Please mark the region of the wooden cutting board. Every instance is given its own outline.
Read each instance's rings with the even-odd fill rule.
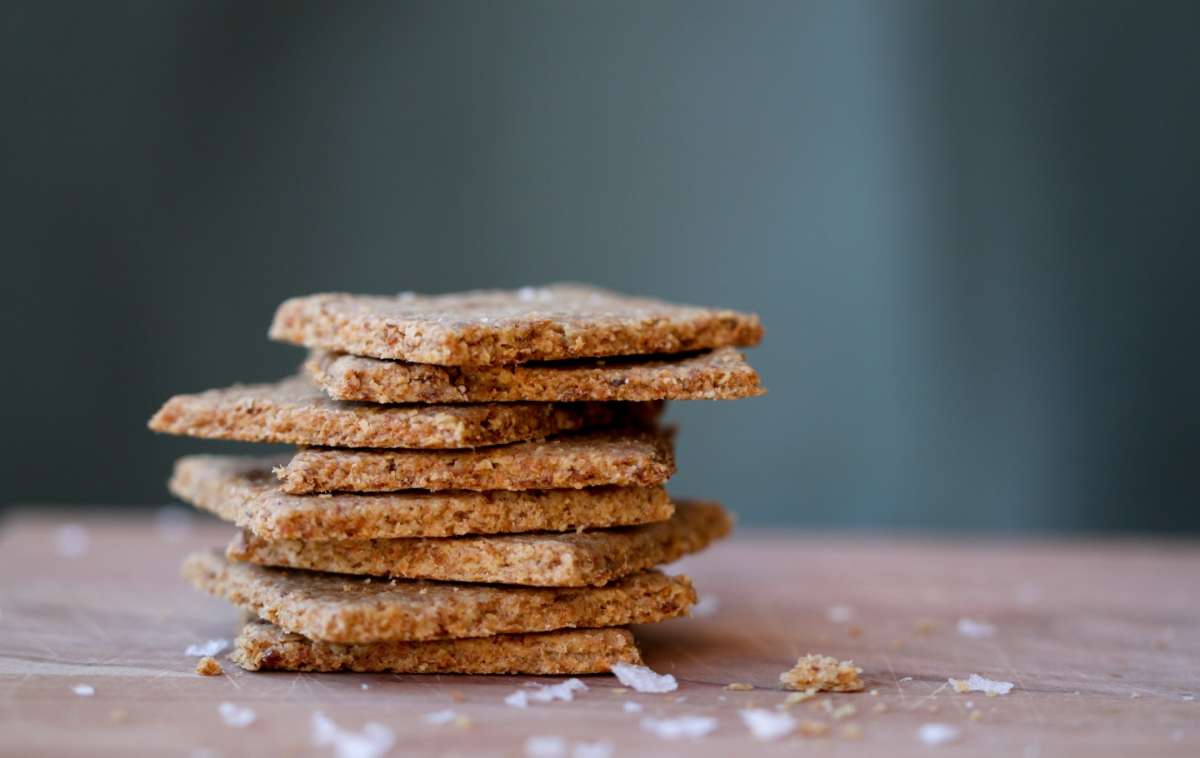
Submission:
[[[311,717],[318,709],[348,730],[378,721],[397,737],[392,755],[524,755],[529,736],[560,736],[569,756],[578,743],[609,742],[614,757],[685,752],[692,756],[789,755],[808,750],[839,755],[1200,756],[1200,542],[1171,540],[999,541],[834,536],[742,531],[739,536],[679,565],[717,605],[712,614],[637,630],[649,666],[679,678],[679,691],[661,696],[621,691],[612,676],[585,677],[589,689],[574,700],[513,709],[502,699],[531,678],[333,674],[243,673],[225,659],[225,677],[195,676],[188,645],[233,635],[236,613],[222,602],[197,594],[177,576],[184,553],[225,543],[230,528],[198,518],[190,524],[127,516],[58,519],[16,515],[4,521],[0,538],[0,755],[210,755],[333,754],[311,742]],[[810,650],[856,661],[871,692],[822,696],[790,708],[795,718],[828,725],[827,736],[790,735],[777,742],[756,742],[741,721],[740,708],[775,708],[786,696],[775,687],[779,673]],[[714,717],[719,726],[705,738],[669,743],[642,729],[642,718]],[[945,681],[974,673],[1016,684],[1009,695],[958,694]],[[223,701],[255,711],[255,721],[242,729],[225,725],[217,709]],[[950,725],[959,736],[939,748],[922,743],[919,729],[930,723]],[[968,637],[956,628],[964,617],[994,626],[992,636]],[[422,715],[449,708],[465,719],[444,726],[424,722]],[[754,691],[725,691],[732,681],[754,684]],[[91,697],[72,692],[80,683],[95,688]],[[639,703],[642,712],[625,712],[625,702]]]

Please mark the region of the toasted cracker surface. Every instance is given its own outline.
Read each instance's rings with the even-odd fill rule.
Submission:
[[[341,491],[378,492],[412,489],[522,490],[591,487],[605,485],[645,487],[663,484],[676,471],[671,434],[654,428],[632,427],[572,433],[541,440],[467,450],[363,450],[328,448],[303,448],[276,471],[283,491],[294,494]]]
[[[685,614],[695,601],[695,593],[687,576],[669,577],[657,571],[643,571],[601,588],[534,588],[403,580],[370,579],[314,572],[278,569],[230,561],[214,552],[200,552],[188,556],[181,571],[197,588],[220,597],[283,628],[320,641],[348,643],[489,636],[503,633],[536,632],[572,627],[598,627],[657,622]]]
[[[607,672],[617,662],[639,664],[641,659],[630,630],[619,628],[566,630],[529,634],[516,634],[479,638],[413,642],[385,642],[346,645],[313,641],[264,622],[245,625],[237,638],[231,658],[242,668],[253,671],[276,670],[319,672],[353,671],[358,672],[566,675]]]
[[[272,339],[351,354],[440,365],[504,365],[536,360],[553,360],[620,355],[668,354],[727,346],[749,346],[759,343],[763,330],[756,315],[625,296],[601,289],[571,283],[510,291],[478,291],[436,296],[377,296],[342,294],[319,294],[289,299],[279,306],[269,332]]]
[[[342,540],[411,537],[445,537],[461,535],[551,531],[648,523],[668,519],[674,509],[663,487],[603,487],[515,491],[411,491],[377,494],[290,495],[279,491],[271,468],[283,459],[224,456],[188,456],[177,461],[168,487],[178,497],[268,539]]]
[[[384,360],[315,350],[304,365],[310,378],[335,399],[384,403],[417,402],[568,401],[636,401],[706,399],[733,399],[764,394],[757,373],[734,348],[721,348],[714,351],[652,360],[641,358],[615,358],[502,366],[457,367]]]
[[[264,442],[353,447],[461,448],[540,438],[559,432],[610,422],[615,412],[647,412],[644,404],[632,404],[618,408],[611,404],[492,403],[455,405],[379,405],[333,401],[303,377],[293,377],[273,384],[241,385],[170,398],[148,423],[153,431],[197,437]]]
[[[667,521],[637,526],[568,534],[527,534],[436,539],[353,540],[341,541],[265,540],[243,530],[227,547],[228,558],[269,566],[289,567],[341,573],[471,582],[489,582],[537,586],[601,586],[617,578],[697,551],[729,532],[732,522],[717,503],[677,502],[675,514]]]

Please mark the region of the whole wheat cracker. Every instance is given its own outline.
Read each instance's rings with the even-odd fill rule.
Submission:
[[[605,485],[648,487],[663,484],[676,470],[670,433],[653,428],[631,427],[569,433],[548,439],[467,450],[386,450],[323,448],[305,448],[298,451],[287,464],[276,469],[282,491],[294,494],[341,491],[378,492],[411,489],[523,490],[591,487]]]
[[[675,513],[669,520],[645,525],[566,534],[528,534],[427,539],[359,540],[336,541],[264,540],[246,531],[238,533],[225,552],[230,559],[264,565],[353,574],[471,582],[489,582],[536,586],[601,586],[612,580],[699,550],[730,531],[731,521],[719,504],[677,501]]]
[[[333,401],[303,377],[295,376],[272,384],[240,385],[170,398],[148,423],[153,431],[197,437],[262,442],[353,447],[462,448],[540,438],[563,431],[608,423],[619,413],[654,415],[656,408],[650,404],[597,404],[498,403],[453,405],[379,405]]]
[[[617,662],[640,664],[642,660],[629,630],[621,628],[567,630],[477,638],[414,642],[386,642],[344,645],[312,641],[300,635],[286,632],[265,622],[246,624],[238,636],[231,657],[242,668],[250,671],[273,670],[319,672],[386,672],[408,674],[485,674],[572,675],[607,672]]]
[[[279,458],[251,458],[235,456],[188,456],[177,460],[168,488],[181,499],[267,539],[341,540],[411,537],[446,537],[462,535],[550,531],[647,523],[669,518],[674,509],[663,487],[603,487],[518,491],[411,491],[376,494],[293,495],[279,492],[271,467],[283,461]]]
[[[443,403],[448,402],[541,401],[551,402],[734,399],[764,394],[757,373],[734,348],[721,348],[714,351],[648,360],[644,357],[595,359],[502,366],[443,366],[378,359],[317,350],[311,354],[304,367],[311,379],[334,399],[386,403],[413,402]]]
[[[268,334],[276,340],[357,355],[443,365],[504,365],[536,360],[556,360],[617,355],[666,354],[728,346],[749,346],[759,343],[763,330],[756,315],[626,296],[602,289],[574,284],[562,284],[511,291],[487,290],[435,296],[414,295],[378,296],[333,293],[291,298],[279,306]]]
[[[198,589],[225,599],[241,609],[311,639],[337,643],[358,643],[488,636],[505,633],[536,632],[572,627],[597,627],[652,623],[684,615],[695,602],[695,592],[687,576],[669,577],[657,571],[643,571],[600,588],[534,588],[403,580],[370,579],[306,571],[277,569],[230,561],[212,551],[190,554],[182,568],[183,575]]]

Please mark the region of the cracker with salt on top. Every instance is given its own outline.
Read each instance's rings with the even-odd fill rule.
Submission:
[[[303,366],[309,377],[334,399],[383,403],[421,403],[527,401],[562,402],[586,401],[719,400],[764,395],[758,374],[733,347],[677,357],[590,359],[505,366],[443,366],[387,360],[315,350]]]
[[[244,610],[311,639],[337,643],[361,643],[385,641],[489,636],[503,633],[534,632],[570,627],[601,627],[656,622],[686,614],[696,595],[686,576],[669,577],[657,571],[643,571],[601,588],[558,589],[382,580],[366,582],[362,578],[298,571],[287,571],[229,561],[214,552],[199,552],[187,557],[181,573],[197,588],[225,599]]]
[[[168,487],[179,498],[267,539],[299,539],[324,540],[417,537],[450,537],[459,535],[571,530],[647,523],[669,519],[674,509],[663,487],[596,487],[581,489],[476,492],[468,491],[410,491],[380,494],[337,494],[318,497],[279,493],[271,467],[282,460],[225,456],[189,456],[177,461]]]
[[[270,566],[297,568],[338,573],[454,581],[566,587],[601,586],[620,577],[694,553],[729,532],[732,520],[717,503],[677,501],[674,515],[669,520],[643,525],[574,533],[548,533],[474,536],[437,539],[427,538],[327,541],[293,540],[267,541],[246,530],[238,534],[225,551],[230,559]]]
[[[242,668],[253,671],[270,670],[321,672],[345,671],[364,672],[559,675],[601,673],[617,662],[639,663],[641,659],[631,633],[625,628],[576,629],[524,634],[511,634],[480,638],[423,641],[396,641],[356,644],[336,644],[313,641],[301,635],[287,632],[265,621],[245,625],[237,638],[232,658]]]
[[[536,361],[624,355],[668,354],[730,346],[753,346],[761,340],[763,329],[757,316],[728,310],[673,304],[653,299],[627,296],[597,288],[570,283],[512,291],[484,290],[433,296],[405,293],[394,297],[330,293],[292,298],[279,305],[268,335],[276,340],[357,355],[441,365],[502,365]]]

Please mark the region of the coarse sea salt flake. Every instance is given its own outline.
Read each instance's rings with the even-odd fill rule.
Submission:
[[[256,720],[256,714],[252,709],[238,706],[229,702],[221,702],[218,707],[218,711],[224,723],[229,726],[240,728],[248,726]]]
[[[829,621],[833,623],[844,623],[849,622],[853,614],[853,610],[848,606],[842,605],[830,606],[826,611],[826,616]]]
[[[571,758],[611,758],[614,752],[614,745],[608,741],[589,742],[579,742],[574,745],[571,752]]]
[[[556,736],[536,735],[528,738],[523,746],[526,758],[564,758],[567,754],[567,744],[564,738]]]
[[[507,705],[518,708],[526,708],[530,702],[550,702],[555,700],[572,701],[576,692],[583,692],[589,688],[578,678],[572,678],[555,685],[542,685],[533,683],[531,689],[517,690],[506,697],[504,701]]]
[[[643,706],[639,703],[632,701],[626,701],[623,705],[624,712],[631,713],[640,712],[644,710]]]
[[[921,742],[930,746],[935,746],[944,744],[953,741],[959,737],[959,731],[957,728],[947,724],[941,723],[927,723],[920,726],[918,731],[918,735]]]
[[[421,718],[424,723],[436,725],[443,725],[453,722],[457,716],[457,712],[452,709],[445,709],[424,714]]]
[[[376,722],[367,722],[359,733],[342,729],[320,711],[313,713],[311,739],[317,747],[333,746],[336,758],[379,758],[391,750],[395,743],[394,733],[386,727]]]
[[[75,694],[81,696],[94,696],[95,690],[93,686],[85,684],[77,684],[71,689]]]
[[[643,718],[640,723],[642,729],[662,739],[668,740],[687,739],[696,739],[704,736],[715,730],[718,724],[715,718],[691,715],[674,718],[663,719],[649,718]]]
[[[185,651],[185,655],[196,657],[203,657],[214,656],[220,653],[229,647],[231,643],[226,639],[214,639],[198,644],[193,644],[188,646]]]
[[[957,631],[964,636],[976,639],[983,639],[993,637],[996,631],[996,627],[988,623],[965,618],[960,618],[957,623]]]
[[[971,674],[967,680],[958,680],[951,678],[947,681],[957,692],[982,692],[989,695],[1007,695],[1013,689],[1014,683],[989,679],[976,674]]]
[[[622,662],[618,662],[611,667],[612,672],[622,684],[641,693],[664,693],[676,690],[678,686],[676,679],[670,674],[661,675],[644,666],[635,665]]]
[[[744,709],[739,712],[743,722],[755,739],[766,741],[778,739],[792,732],[796,725],[795,719],[785,712],[774,711],[763,709]]]

